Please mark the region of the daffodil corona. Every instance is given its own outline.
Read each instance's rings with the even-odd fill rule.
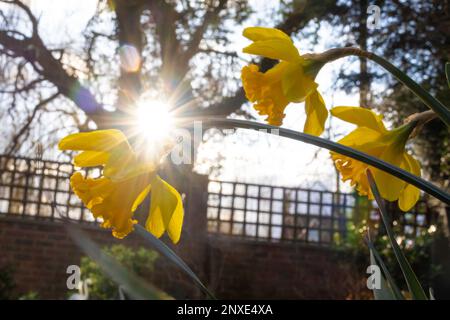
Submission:
[[[102,166],[103,170],[101,178],[87,178],[80,172],[74,173],[69,181],[73,190],[95,217],[103,220],[102,227],[112,229],[112,234],[118,238],[123,238],[131,232],[137,221],[133,219],[133,213],[151,191],[151,202],[150,211],[145,225],[147,230],[158,238],[166,231],[173,242],[177,243],[180,237],[184,213],[181,196],[178,191],[156,174],[157,166],[153,161],[145,161],[139,158],[128,142],[124,134],[118,130],[111,129],[72,134],[62,139],[59,144],[60,150],[68,150],[83,151],[74,158],[74,165],[81,167],[93,167]]]
[[[305,102],[305,108],[307,116],[303,132],[318,136],[323,132],[328,113],[323,99],[317,89],[318,85],[314,79],[321,65],[300,55],[289,36],[280,30],[271,28],[251,27],[244,30],[243,35],[254,42],[242,50],[244,53],[253,54],[281,61],[265,73],[260,72],[257,65],[251,64],[243,68],[241,76],[247,98],[254,103],[254,107],[261,115],[267,115],[266,121],[271,125],[280,126],[285,116],[284,110],[290,102]]]
[[[387,130],[382,121],[382,116],[377,114],[370,110],[358,107],[336,107],[331,110],[331,114],[345,121],[357,125],[357,128],[338,142],[390,163],[418,176],[422,175],[419,162],[406,152],[405,145],[411,132],[414,128],[414,124],[410,123],[392,130]],[[383,198],[389,201],[393,201],[397,200],[401,210],[406,211],[410,210],[419,199],[420,193],[418,188],[376,168],[370,167],[373,173],[375,181]],[[352,186],[355,186],[360,195],[367,195],[370,199],[374,199],[372,195],[366,174],[366,170],[369,166],[361,162],[331,151],[332,158],[344,181],[350,180]]]

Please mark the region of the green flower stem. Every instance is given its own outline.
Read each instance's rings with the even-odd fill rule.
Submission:
[[[327,63],[344,57],[353,56],[364,57],[377,63],[397,78],[402,83],[406,86],[430,108],[437,114],[448,127],[450,127],[450,110],[438,100],[431,95],[416,82],[395,66],[385,59],[373,53],[362,50],[358,48],[348,47],[350,48],[337,48],[331,49],[320,54],[311,54],[305,55],[305,57],[313,60],[317,60],[323,63]]]
[[[192,127],[195,121],[201,121],[203,126],[207,128],[239,128],[246,129],[263,130],[268,133],[300,141],[333,151],[343,155],[362,162],[381,170],[417,187],[447,204],[450,204],[450,195],[433,184],[402,169],[379,159],[371,156],[352,148],[321,138],[292,130],[246,120],[229,119],[221,118],[191,118],[188,120],[180,120],[178,125],[181,127]]]

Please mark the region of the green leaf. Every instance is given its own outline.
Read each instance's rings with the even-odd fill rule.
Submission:
[[[445,70],[447,81],[447,82],[450,89],[450,62],[447,62],[445,66]]]
[[[140,225],[135,225],[135,229],[138,234],[142,237],[155,249],[172,262],[176,265],[189,276],[198,287],[211,299],[215,299],[214,295],[210,292],[197,276],[181,258],[166,245],[161,241],[150,233],[143,227]]]
[[[372,289],[375,301],[376,300],[397,300],[394,295],[392,290],[391,289],[388,285],[386,280],[383,274],[380,274],[381,278],[380,283],[381,284],[380,289],[374,288]],[[371,265],[378,265],[374,257],[373,252],[370,248],[369,250],[370,254],[370,261]]]
[[[415,274],[406,258],[403,253],[396,240],[392,229],[390,225],[390,221],[384,202],[381,197],[372,174],[369,169],[367,171],[367,175],[370,186],[373,194],[378,205],[380,214],[382,218],[385,228],[396,258],[399,264],[406,281],[409,290],[413,299],[424,300],[429,300],[418,280]]]
[[[67,222],[66,228],[76,245],[78,245],[92,260],[96,262],[105,273],[124,291],[128,294],[131,299],[141,300],[154,299],[172,299],[167,294],[152,285],[147,283],[141,278],[134,273],[124,267],[113,258],[110,256],[104,253],[96,243],[89,239],[89,236],[83,231],[74,222]]]
[[[198,121],[202,121],[203,127],[209,128],[213,127],[224,128],[238,128],[260,130],[272,134],[300,141],[336,152],[367,164],[390,174],[404,181],[417,187],[447,204],[450,204],[450,195],[429,182],[421,178],[414,175],[409,172],[377,158],[373,157],[355,149],[318,137],[288,129],[273,126],[246,120],[219,118],[208,118],[200,117],[198,118],[190,118],[186,120],[180,120],[177,125],[189,127]]]
[[[370,256],[370,263],[373,265],[379,265],[384,273],[381,276],[381,289],[373,289],[375,300],[404,300],[404,297],[394,280],[390,274],[384,262],[375,247],[369,236],[365,238],[367,244],[369,248]]]

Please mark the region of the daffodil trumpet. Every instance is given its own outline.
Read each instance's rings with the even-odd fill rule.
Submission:
[[[151,200],[150,210],[145,225],[146,229],[157,237],[161,237],[166,231],[174,243],[178,242],[180,238],[184,214],[181,196],[175,188],[158,176],[157,171],[159,162],[142,160],[131,146],[123,133],[119,130],[109,129],[68,135],[59,142],[59,149],[64,150],[82,151],[74,159],[74,165],[78,167],[102,167],[102,175],[97,178],[86,177],[79,171],[75,172],[70,179],[71,188],[95,217],[102,220],[101,227],[112,229],[113,236],[117,238],[124,238],[133,230],[137,220],[133,219],[133,214],[150,192]]]

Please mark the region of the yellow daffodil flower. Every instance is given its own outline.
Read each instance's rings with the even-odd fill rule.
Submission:
[[[251,27],[244,30],[243,35],[254,42],[242,50],[246,53],[281,61],[265,73],[260,72],[258,66],[253,64],[243,67],[241,75],[244,89],[248,100],[254,103],[254,107],[261,115],[267,115],[266,121],[271,125],[280,126],[285,116],[284,111],[290,102],[305,102],[305,108],[307,116],[303,132],[318,136],[323,132],[328,113],[323,99],[317,89],[318,85],[314,79],[320,67],[317,63],[301,56],[288,35],[278,29],[258,27]]]
[[[348,146],[385,161],[393,165],[397,166],[418,176],[422,175],[419,162],[406,152],[405,145],[414,126],[409,124],[400,127],[392,130],[387,130],[382,121],[382,116],[377,114],[370,110],[358,107],[336,107],[331,110],[331,114],[345,121],[357,125],[357,128],[338,142],[343,145]],[[415,205],[419,198],[420,194],[419,189],[383,171],[370,167],[373,173],[375,181],[383,198],[389,201],[393,201],[398,200],[399,207],[403,211],[408,211]],[[355,186],[360,195],[367,195],[370,199],[374,199],[372,195],[366,174],[366,170],[369,166],[361,162],[331,151],[332,158],[344,181],[350,180],[352,186]]]
[[[84,177],[81,172],[75,172],[70,179],[70,184],[74,192],[91,211],[95,217],[103,220],[102,227],[111,229],[114,237],[123,238],[132,231],[137,221],[133,219],[133,213],[151,191],[151,202],[150,211],[145,226],[147,230],[158,238],[166,231],[173,242],[177,243],[180,237],[184,214],[181,196],[173,187],[159,177],[156,172],[157,166],[154,162],[141,160],[129,144],[124,134],[120,130],[111,129],[72,134],[62,139],[59,143],[59,149],[65,150],[83,151],[73,158],[75,166],[82,167],[93,167],[102,166],[103,170],[101,177],[97,178]]]

